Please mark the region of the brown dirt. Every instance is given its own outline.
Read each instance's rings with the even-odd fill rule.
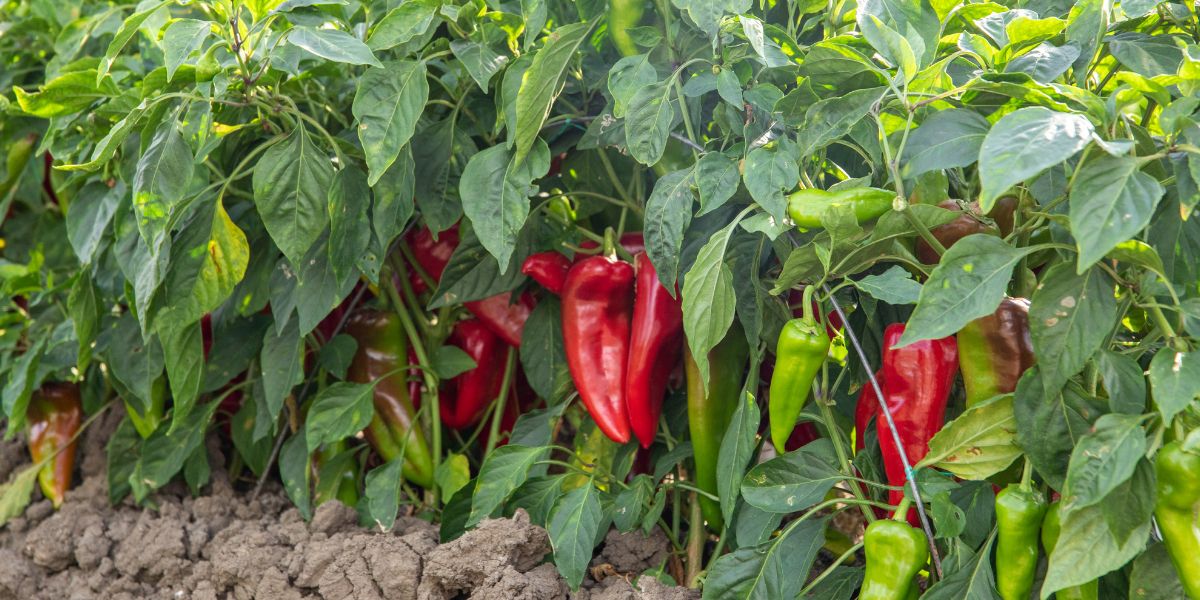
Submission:
[[[665,536],[609,533],[592,566],[604,566],[603,582],[588,578],[581,590],[572,595],[551,562],[548,535],[521,510],[510,519],[489,520],[452,542],[439,546],[436,526],[415,518],[401,517],[392,531],[382,533],[360,528],[356,511],[333,501],[318,508],[311,522],[304,522],[277,485],[268,485],[256,500],[235,490],[223,471],[214,468],[212,482],[201,497],[192,498],[181,484],[169,485],[147,503],[153,508],[136,507],[128,500],[118,506],[108,506],[102,445],[117,418],[115,414],[86,433],[80,450],[83,481],[70,491],[62,508],[55,512],[46,500],[35,501],[24,514],[0,529],[0,600],[130,600],[134,599],[207,600],[390,600],[509,599],[680,600],[699,598],[697,591],[666,587],[651,577],[634,577],[662,565],[669,553]],[[18,441],[0,444],[0,482],[29,461],[22,444]],[[210,445],[210,464],[221,464],[214,445]]]

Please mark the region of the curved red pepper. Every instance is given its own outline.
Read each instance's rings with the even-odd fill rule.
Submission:
[[[879,410],[878,397],[872,384],[868,380],[861,389],[857,401],[855,413],[855,453],[864,449],[865,443],[865,434],[871,419]],[[875,374],[876,379],[882,387],[882,370]]]
[[[467,302],[463,304],[479,321],[511,346],[516,347],[520,346],[524,326],[537,302],[529,293],[522,293],[517,302],[511,302],[512,292],[506,292],[485,299]]]
[[[637,274],[635,303],[633,310],[625,384],[625,399],[632,431],[645,449],[654,441],[667,383],[674,368],[680,361],[682,354],[683,334],[681,298],[673,298],[659,280],[655,269],[646,253],[639,253],[634,260]]]
[[[943,426],[948,398],[958,370],[958,352],[954,337],[919,341],[900,348],[895,347],[905,328],[903,324],[896,323],[888,326],[884,333],[882,365],[883,386],[886,391],[886,402],[910,465],[916,465],[928,454],[928,442]],[[901,488],[907,486],[903,463],[891,432],[887,430],[886,419],[880,411],[877,415],[878,437],[889,485]],[[904,497],[903,489],[889,490],[889,502],[897,505]],[[916,512],[909,512],[909,519],[916,527]]]
[[[406,236],[406,240],[417,263],[435,283],[439,282],[443,272],[460,241],[458,228],[457,224],[439,233],[436,240],[430,230],[426,227],[414,229]],[[424,280],[415,270],[411,270],[408,276],[415,293],[420,294],[429,289]]]
[[[562,289],[565,283],[566,276],[572,264],[570,259],[556,251],[547,251],[530,255],[522,264],[522,273],[530,277],[548,291],[556,295],[561,295]]]
[[[635,274],[633,265],[605,256],[591,256],[580,261],[569,271],[562,295],[562,325],[567,364],[583,403],[602,431],[613,441],[624,443],[630,439],[630,427],[624,389],[629,349],[629,336],[632,317]]]
[[[505,349],[501,340],[477,319],[468,319],[457,322],[449,339],[451,344],[461,349],[475,361],[477,366],[455,377],[447,383],[447,387],[440,396],[439,406],[442,422],[451,428],[462,429],[475,425],[489,405],[500,394],[505,365],[504,356]]]

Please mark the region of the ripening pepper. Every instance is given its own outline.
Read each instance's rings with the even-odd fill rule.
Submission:
[[[632,431],[645,449],[654,441],[666,388],[671,372],[679,362],[684,344],[681,299],[676,291],[676,298],[663,286],[651,261],[644,252],[634,258],[637,277],[625,382],[625,397]]]
[[[562,295],[562,326],[567,364],[583,403],[602,431],[613,441],[622,444],[630,440],[629,416],[625,396],[625,386],[636,275],[633,266],[617,259],[610,253],[587,257],[575,264],[568,273]]]
[[[1042,495],[1020,484],[1010,484],[995,497],[995,507],[998,531],[996,555],[996,582],[1000,596],[1005,600],[1027,600],[1031,592],[1038,563],[1038,546],[1039,532],[1048,506]]]
[[[699,489],[718,496],[717,466],[721,442],[739,402],[749,351],[744,332],[736,319],[724,339],[709,352],[709,386],[706,391],[698,367],[689,351],[685,348],[685,367],[687,386],[687,413],[695,467],[695,483]],[[713,531],[721,531],[723,520],[719,502],[698,495],[703,517]]]
[[[505,350],[502,340],[476,319],[465,319],[456,323],[449,339],[450,344],[461,349],[476,362],[475,367],[460,374],[447,382],[439,394],[439,409],[443,424],[454,429],[465,429],[476,424],[491,403],[497,399],[501,391],[505,366]]]
[[[39,469],[38,480],[43,493],[56,509],[62,504],[66,491],[70,488],[75,460],[76,446],[75,437],[82,423],[82,408],[78,387],[73,383],[57,382],[45,384],[33,394],[27,412],[28,433],[27,441],[32,460],[35,464],[47,461]]]
[[[872,221],[892,209],[893,201],[897,195],[892,191],[867,187],[861,187],[841,190],[833,192],[819,189],[801,189],[788,195],[788,213],[797,226],[806,229],[819,229],[824,227],[821,221],[822,215],[830,208],[836,206],[849,206],[853,210],[857,223],[862,224]]]
[[[958,356],[954,337],[919,341],[900,348],[895,347],[905,328],[904,324],[896,323],[887,327],[884,333],[882,363],[882,382],[886,395],[886,404],[892,416],[896,431],[910,465],[918,464],[928,452],[928,441],[942,428],[950,392],[958,370]],[[889,486],[907,487],[904,463],[882,412],[877,412],[876,417],[878,436]],[[889,490],[890,503],[897,504],[904,498],[902,489]],[[910,516],[910,522],[915,522],[915,511]]]
[[[1048,508],[1041,527],[1041,539],[1047,555],[1052,554],[1057,543],[1061,530],[1061,503],[1055,500]],[[1055,591],[1055,600],[1098,600],[1098,580],[1093,580],[1087,583]]]
[[[522,273],[530,277],[548,291],[555,295],[561,295],[567,274],[572,264],[570,259],[555,250],[532,254],[526,258],[522,265]]]
[[[996,226],[984,222],[977,217],[979,210],[979,205],[975,202],[970,203],[970,210],[965,212],[956,200],[946,200],[937,205],[942,208],[961,213],[952,221],[932,228],[930,232],[947,250],[961,239],[973,234],[982,233],[993,235],[999,235],[999,231]],[[923,239],[918,238],[915,248],[918,259],[925,264],[937,264],[940,259],[939,254]]]
[[[375,414],[365,433],[368,440],[384,460],[389,461],[399,457],[402,451],[406,462],[403,470],[404,476],[414,483],[427,488],[432,485],[432,461],[423,433],[414,422],[414,410],[408,394],[406,374],[401,368],[407,365],[407,341],[399,319],[392,313],[373,310],[362,310],[351,315],[344,331],[356,339],[358,346],[347,373],[347,380],[359,383],[370,383],[380,378],[385,378],[375,385],[373,398]]]
[[[793,319],[784,325],[777,342],[775,366],[770,380],[768,404],[771,439],[777,451],[781,453],[786,452],[786,443],[791,434],[828,352],[830,341],[825,328],[816,321],[811,305],[808,301],[810,294],[806,294],[804,317]]]
[[[1185,449],[1178,440],[1166,444],[1160,449],[1155,461],[1157,493],[1154,514],[1171,558],[1186,593],[1194,600],[1200,600],[1200,525],[1197,515],[1200,510],[1200,454]]]
[[[1014,392],[1021,376],[1035,361],[1028,319],[1029,302],[1023,299],[1005,298],[993,314],[971,321],[956,336],[960,366],[966,394],[966,405],[970,407],[994,396]]]
[[[914,590],[913,579],[928,560],[929,553],[923,533],[903,522],[889,519],[880,519],[867,526],[864,536],[866,567],[859,600],[906,600]]]

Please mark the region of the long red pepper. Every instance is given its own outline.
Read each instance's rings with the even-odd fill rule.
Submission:
[[[892,416],[896,431],[911,466],[920,462],[928,452],[928,442],[943,426],[948,398],[958,370],[958,354],[955,339],[951,337],[916,342],[900,348],[895,347],[905,328],[902,323],[889,325],[884,333],[883,345],[882,372],[887,406]],[[876,418],[879,441],[889,485],[901,488],[889,491],[889,502],[897,505],[904,497],[903,487],[907,486],[903,462],[884,415],[879,411]],[[909,513],[909,520],[915,524],[916,513]]]
[[[475,425],[489,405],[500,394],[503,381],[505,347],[500,339],[477,319],[467,319],[457,322],[449,339],[451,344],[461,349],[476,362],[476,367],[461,374],[449,381],[440,396],[439,407],[442,422],[450,428],[461,429]]]
[[[856,453],[865,447],[865,434],[871,419],[879,411],[878,400],[874,387],[868,380],[861,390],[857,401],[855,413],[855,449]],[[882,370],[875,373],[876,380],[882,385]]]
[[[600,255],[586,258],[579,262],[569,271],[562,294],[562,325],[567,363],[583,403],[602,431],[613,441],[624,443],[630,439],[630,427],[624,388],[629,349],[629,338],[633,309],[635,274],[633,266],[614,257]]]
[[[47,383],[34,393],[27,412],[28,430],[27,443],[34,463],[48,460],[38,471],[38,480],[43,493],[56,508],[60,506],[71,483],[75,460],[76,442],[73,438],[79,430],[82,420],[82,409],[78,387],[71,383]]]
[[[583,254],[577,255],[574,262],[555,251],[549,251],[529,255],[522,265],[522,272],[533,279],[548,291],[556,295],[560,295],[568,272],[573,264],[582,260],[589,255]],[[644,238],[642,232],[630,232],[621,236],[619,243],[629,254],[636,255],[645,252]],[[579,246],[584,249],[593,249],[600,246],[592,240],[586,240]]]
[[[632,430],[644,448],[648,448],[654,440],[666,388],[671,373],[682,357],[683,332],[681,298],[672,296],[659,280],[656,271],[647,255],[643,253],[636,255],[635,264],[637,273],[635,302],[633,311],[625,385],[625,398]]]
[[[438,234],[436,241],[430,229],[424,227],[414,229],[406,236],[406,240],[417,263],[432,280],[435,284],[440,281],[443,272],[460,241],[458,227],[456,225]],[[408,276],[416,294],[420,294],[428,289],[425,280],[414,270],[410,270]]]

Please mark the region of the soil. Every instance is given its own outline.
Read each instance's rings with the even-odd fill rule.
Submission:
[[[269,485],[255,498],[234,489],[227,475],[217,468],[203,496],[193,498],[181,484],[170,484],[141,508],[128,500],[117,506],[108,505],[103,444],[120,414],[113,414],[86,432],[80,450],[82,478],[57,512],[42,498],[30,505],[25,514],[0,529],[0,600],[129,600],[133,599],[208,600],[430,600],[469,599],[692,600],[700,597],[697,591],[666,586],[642,572],[661,567],[669,556],[668,540],[659,532],[652,536],[609,532],[581,589],[572,593],[551,562],[549,536],[521,510],[511,518],[485,521],[458,539],[439,546],[436,526],[414,517],[401,517],[389,533],[360,528],[356,511],[335,501],[318,507],[311,522],[304,522],[278,485]],[[22,442],[0,443],[0,482],[29,461]],[[209,445],[210,465],[224,464],[214,443]]]

